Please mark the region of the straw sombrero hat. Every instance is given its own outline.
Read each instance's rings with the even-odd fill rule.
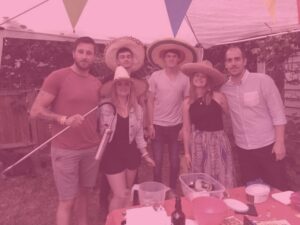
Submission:
[[[190,45],[189,44],[179,40],[175,39],[164,39],[155,42],[150,45],[147,50],[147,56],[149,61],[153,64],[160,67],[160,68],[164,68],[164,64],[163,57],[165,52],[172,49],[177,50],[180,54],[180,58],[179,65],[186,64],[184,63],[196,62],[197,60],[197,54],[194,48]]]
[[[107,44],[104,50],[104,60],[106,64],[110,69],[114,71],[118,65],[116,59],[118,50],[122,48],[127,48],[131,50],[133,54],[133,65],[131,69],[131,72],[137,71],[139,69],[143,66],[145,58],[145,48],[141,41],[135,38],[125,36],[127,37],[123,37],[115,39]]]
[[[110,96],[112,92],[113,85],[116,81],[121,80],[130,80],[135,90],[136,95],[139,96],[143,94],[147,91],[148,87],[148,83],[145,80],[133,78],[131,77],[130,76],[128,72],[124,67],[120,66],[118,66],[115,71],[114,77],[113,80],[111,80],[102,85],[101,90],[101,96]]]
[[[197,63],[187,63],[181,66],[181,71],[185,74],[189,76],[191,76],[198,72],[204,74],[209,77],[211,81],[211,85],[214,87],[222,85],[226,80],[226,76],[218,70],[214,68],[211,62],[207,60],[204,60],[204,61]]]

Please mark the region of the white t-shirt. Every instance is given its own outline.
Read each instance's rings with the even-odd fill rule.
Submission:
[[[166,75],[165,70],[160,70],[153,73],[149,79],[149,91],[154,95],[153,124],[163,126],[174,126],[182,123],[182,104],[185,97],[189,96],[189,91],[190,85],[189,78],[180,71],[173,81]]]

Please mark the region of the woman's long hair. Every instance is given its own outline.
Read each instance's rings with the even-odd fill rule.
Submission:
[[[133,84],[131,80],[130,82],[131,84],[130,88],[130,92],[128,98],[128,110],[130,111],[132,108],[136,113],[138,105],[138,104],[136,92]],[[120,109],[120,103],[116,90],[116,82],[114,82],[112,90],[111,99],[114,105],[115,105],[117,109],[117,111],[119,107]]]
[[[202,97],[202,101],[205,103],[203,104],[209,105],[212,99],[213,91],[211,85],[211,81],[209,77],[207,75],[206,77],[207,80],[206,85],[206,90],[203,96]],[[193,83],[193,79],[195,75],[196,74],[194,74],[190,76],[190,94],[189,103],[191,104],[196,101],[199,97],[198,97],[196,92],[196,88]]]

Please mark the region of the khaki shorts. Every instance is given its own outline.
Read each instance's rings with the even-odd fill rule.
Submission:
[[[53,147],[51,149],[52,163],[54,178],[58,192],[60,200],[70,200],[76,198],[79,192],[80,188],[91,188],[95,186],[96,181],[98,172],[99,162],[94,159],[95,155],[97,151],[97,147],[87,149],[83,150],[70,150]]]

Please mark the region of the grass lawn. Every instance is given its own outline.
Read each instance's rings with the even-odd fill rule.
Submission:
[[[25,175],[12,177],[8,177],[0,180],[0,225],[55,225],[55,216],[58,199],[52,173],[52,169],[50,163],[50,158],[37,176],[36,177]],[[90,225],[103,225],[105,220],[104,217],[103,212],[100,211],[100,207],[98,202],[99,188],[98,186],[92,193],[90,197],[89,212]],[[148,181],[152,180],[152,169],[143,162],[139,170],[139,182]],[[167,177],[168,158],[166,154],[165,158],[166,164],[165,162],[163,170],[165,182]]]

